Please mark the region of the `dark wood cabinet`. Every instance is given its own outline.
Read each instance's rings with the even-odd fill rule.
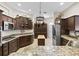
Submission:
[[[10,41],[3,44],[2,45],[1,47],[0,45],[0,56],[6,56],[13,52],[16,52],[19,48],[27,46],[33,43],[33,35],[28,35],[26,36],[21,36]]]
[[[29,20],[29,18],[21,16],[17,16],[19,17],[15,18],[14,23],[15,23],[14,27],[15,25],[15,29],[32,29],[33,23],[32,25],[32,20]]]
[[[69,33],[68,27],[68,23],[67,19],[61,19],[60,23],[61,29],[60,27],[61,35],[64,34],[68,35]]]
[[[32,44],[33,42],[33,38],[34,40],[33,35],[28,35],[30,36],[26,36],[26,43],[27,41],[26,46]]]
[[[33,36],[31,35],[27,36],[25,36],[19,37],[19,48],[29,45],[33,43]]]
[[[2,14],[0,14],[0,26],[2,26]]]
[[[77,15],[67,18],[68,24],[68,30],[73,30],[71,31],[78,30],[79,30],[79,15]]]
[[[2,20],[5,21],[9,22],[13,22],[13,18],[4,14],[2,14]]]
[[[2,56],[2,46],[0,46],[0,56]]]
[[[13,21],[14,30],[18,29],[17,28],[17,22],[14,18]]]
[[[39,35],[44,35],[47,39],[47,24],[46,23],[42,24],[39,24],[35,23],[34,26],[34,34],[36,39],[38,36]]]
[[[27,29],[32,29],[33,27],[33,25],[32,20],[28,20],[27,22],[28,24],[27,25]]]
[[[17,51],[18,47],[17,43],[17,39],[15,39],[9,42],[9,54],[13,52]]]
[[[2,14],[3,10],[0,10],[0,26],[2,26]]]
[[[68,30],[68,25],[66,24],[68,24],[66,19],[61,19],[60,25],[61,23],[61,28],[66,30],[67,28]]]
[[[72,17],[67,18],[68,24],[68,29],[71,30],[75,30],[75,17],[74,16]]]
[[[26,36],[21,36],[23,37],[19,37],[19,46],[20,48],[26,46]]]
[[[2,44],[2,55],[5,56],[9,55],[9,51],[8,48],[9,48],[8,45],[9,47],[8,43],[4,43],[6,44]]]
[[[69,31],[75,31],[73,30],[78,31],[79,31],[79,16],[77,15],[73,16],[70,17],[65,19],[61,19],[60,26],[61,24],[61,35],[64,34],[68,35],[69,33]]]

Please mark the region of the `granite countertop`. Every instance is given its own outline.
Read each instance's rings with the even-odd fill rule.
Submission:
[[[65,38],[64,39],[72,41],[77,40],[75,37],[71,37],[68,35],[61,35],[61,38]]]
[[[38,46],[34,48],[30,47],[31,48],[26,47],[19,49],[19,51],[13,53],[8,56],[79,56],[79,48],[72,47],[68,46]]]
[[[11,34],[12,37],[4,38],[4,40],[2,40],[2,44],[4,44],[8,42],[17,38],[23,36],[33,35],[33,33],[26,33],[22,34],[16,34],[12,36]]]

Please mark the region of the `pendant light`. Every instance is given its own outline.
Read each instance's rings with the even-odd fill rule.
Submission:
[[[40,1],[39,6],[39,15],[40,16],[36,17],[36,22],[43,23],[44,21],[44,16],[42,16],[42,3]]]

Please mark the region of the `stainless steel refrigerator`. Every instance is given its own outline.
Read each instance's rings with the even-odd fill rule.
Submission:
[[[53,30],[52,28],[53,38],[53,42],[54,44],[53,45],[59,46],[61,41],[60,38],[60,24],[56,24],[52,26]]]
[[[2,27],[0,25],[0,47],[2,44],[2,36],[1,38]]]

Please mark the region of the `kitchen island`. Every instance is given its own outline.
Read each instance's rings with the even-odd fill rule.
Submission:
[[[32,48],[26,47],[22,48],[18,50],[18,51],[11,54],[8,56],[30,56],[28,55],[33,56],[79,56],[79,48],[72,47],[68,46],[38,46],[33,48],[31,47]]]

